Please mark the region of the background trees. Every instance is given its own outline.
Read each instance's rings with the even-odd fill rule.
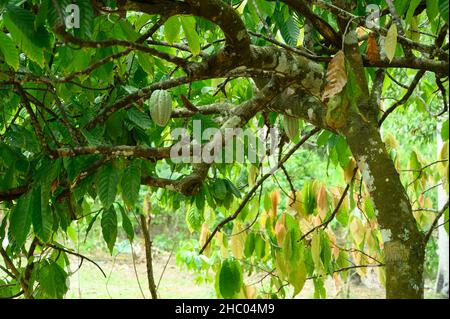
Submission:
[[[443,145],[436,159],[434,135],[436,123],[447,113],[448,63],[448,1],[303,1],[297,0],[275,1],[83,1],[1,1],[0,40],[0,93],[2,97],[0,195],[2,203],[1,248],[6,296],[63,297],[67,289],[65,284],[68,248],[61,244],[74,223],[88,223],[87,234],[94,223],[100,223],[108,249],[113,252],[120,224],[131,241],[134,236],[130,214],[146,212],[138,201],[142,184],[152,201],[169,210],[185,209],[188,228],[201,233],[199,249],[216,276],[217,295],[226,298],[298,294],[308,278],[315,281],[316,297],[326,297],[322,279],[336,274],[345,277],[348,269],[375,268],[389,298],[422,298],[427,245],[441,216],[448,222],[448,204],[438,208],[433,190],[439,182],[448,190],[448,143]],[[175,163],[170,158],[171,130],[184,127],[191,132],[193,120],[200,120],[203,128],[260,128],[281,127],[295,118],[301,122],[298,136],[282,136],[276,156],[280,164],[275,169],[261,159],[256,163]],[[316,172],[306,178],[287,168],[288,159],[301,147],[332,164],[332,178]],[[154,90],[169,90],[175,106],[169,125],[161,128],[150,119],[148,100]],[[271,279],[269,292],[255,291],[245,283],[243,274],[257,269],[266,271]],[[270,189],[262,187],[275,176],[284,180],[284,185]],[[150,285],[152,289],[150,241],[147,241]],[[443,123],[440,135],[448,141],[448,120]],[[205,147],[216,146],[217,140],[203,141]],[[146,216],[138,218],[142,227],[149,221]],[[76,11],[69,5],[75,3],[79,11],[79,28]]]

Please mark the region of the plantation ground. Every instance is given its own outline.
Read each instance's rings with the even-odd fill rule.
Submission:
[[[100,253],[94,258],[110,278],[104,278],[99,270],[92,264],[86,261],[78,272],[70,278],[70,289],[66,298],[74,299],[81,298],[85,299],[94,298],[142,298],[136,279],[131,254],[119,254],[114,263],[112,257]],[[158,291],[161,298],[175,298],[180,299],[195,298],[204,298],[208,299],[215,298],[215,294],[213,284],[200,284],[196,283],[192,274],[176,265],[174,256],[171,257],[166,269]],[[330,278],[326,283],[329,298],[353,298],[357,299],[372,298],[385,298],[384,290],[374,283],[364,284],[351,283],[348,293],[336,295],[336,290],[333,282]],[[146,268],[144,260],[138,260],[136,268],[145,297],[149,299],[149,294],[146,279]],[[170,255],[166,252],[162,252],[155,256],[155,276],[157,281]],[[313,298],[314,288],[312,281],[307,281],[306,285],[297,298]],[[430,289],[426,289],[426,298],[439,298]],[[73,269],[79,264],[76,257],[71,259]],[[246,282],[256,282],[259,277],[246,280]],[[432,287],[432,282],[425,284],[428,288]]]

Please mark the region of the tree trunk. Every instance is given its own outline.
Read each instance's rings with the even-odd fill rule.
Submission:
[[[449,296],[449,236],[443,227],[439,227],[438,234],[438,248],[439,264],[438,271],[436,279],[436,284],[435,288],[436,292],[444,295]],[[448,196],[443,186],[438,186],[438,210],[440,211],[447,201]],[[440,125],[438,125],[437,136],[437,147],[438,157],[443,144],[440,133]],[[438,224],[443,224],[445,221],[445,217],[441,216]]]
[[[373,202],[384,243],[386,278],[386,298],[395,299],[403,298],[414,299],[423,298],[423,268],[425,248],[423,242],[424,235],[420,232],[413,216],[410,202],[393,163],[388,154],[382,141],[378,128],[356,115],[344,134],[355,158]]]
[[[146,217],[144,215],[140,215],[140,222],[143,234],[145,245],[146,258],[147,274],[149,289],[151,293],[152,299],[157,299],[157,292],[154,277],[152,259],[152,243],[150,234],[149,230],[149,226],[147,223]]]

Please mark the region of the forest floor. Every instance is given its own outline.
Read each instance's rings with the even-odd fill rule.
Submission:
[[[137,299],[143,298],[136,279],[137,272],[141,287],[145,298],[150,298],[147,285],[145,260],[137,259],[135,273],[131,254],[120,254],[115,258],[99,253],[93,258],[104,271],[107,277],[106,279],[97,267],[85,260],[80,270],[70,277],[70,290],[65,298],[78,299],[95,299],[99,298],[126,299],[130,298]],[[202,284],[195,283],[193,274],[175,264],[175,256],[173,255],[168,262],[169,253],[161,252],[154,257],[154,272],[157,283],[167,263],[167,267],[161,280],[158,292],[160,298],[176,299],[215,299],[214,283]],[[327,298],[343,298],[362,299],[369,298],[373,299],[385,297],[384,289],[377,283],[372,280],[366,283],[351,283],[346,286],[346,292],[337,293],[333,279],[328,279],[325,284],[327,291]],[[302,291],[296,298],[313,298],[314,288],[312,281],[307,281]],[[71,268],[75,270],[80,261],[75,257],[71,259]],[[426,289],[426,298],[439,298],[439,296],[432,293],[431,289]],[[429,282],[425,287],[431,287],[433,283]]]

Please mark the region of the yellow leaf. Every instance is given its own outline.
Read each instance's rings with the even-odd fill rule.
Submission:
[[[295,194],[295,200],[294,202],[294,197],[292,192],[289,193],[288,203],[287,207],[288,211],[292,213],[294,215],[298,215],[295,217],[300,217],[304,215],[301,199],[301,191],[296,191]]]
[[[352,158],[348,163],[344,170],[344,178],[346,183],[349,184],[350,184],[353,177],[353,172],[356,167],[356,163],[354,159]]]
[[[261,228],[264,229],[265,229],[266,225],[266,221],[268,216],[265,210],[262,211],[262,212],[259,220]]]
[[[221,254],[221,257],[225,259],[226,258],[228,258],[229,254],[228,255],[228,250],[224,243],[224,238],[223,233],[219,232],[217,232],[215,236],[217,239],[217,244],[219,245]]]
[[[278,245],[280,245],[281,246],[283,242],[286,235],[287,230],[286,229],[285,222],[286,216],[284,212],[281,217],[278,220],[275,226],[275,232],[277,239]]]
[[[319,213],[319,215],[322,221],[324,221],[328,210],[328,198],[327,191],[325,187],[326,186],[322,184],[318,192],[317,199],[317,205]]]
[[[319,275],[323,274],[323,265],[320,256],[320,251],[321,253],[320,246],[320,234],[316,232],[314,232],[311,242],[311,252],[313,261],[315,265],[317,271]]]
[[[244,295],[246,299],[256,299],[256,288],[252,286],[250,286],[244,285],[243,289]]]
[[[278,189],[274,189],[270,194],[270,198],[272,203],[272,215],[276,216],[277,211],[277,207],[280,200],[280,193]]]
[[[275,257],[277,272],[280,277],[280,279],[285,280],[287,277],[287,264],[285,256],[284,251],[280,250],[281,251],[276,251],[275,256]]]
[[[258,168],[253,165],[251,165],[249,169],[248,178],[248,183],[250,187],[254,186],[256,182],[256,179],[258,175]]]
[[[385,268],[383,267],[377,267],[376,269],[376,273],[378,277],[379,281],[384,288],[386,285],[386,279]]]
[[[210,235],[211,234],[206,223],[203,223],[200,235],[199,241],[200,247],[203,247]],[[209,257],[211,254],[211,244],[209,244],[206,248],[203,253],[204,255]]]
[[[350,226],[351,233],[353,238],[358,246],[362,243],[364,239],[365,231],[362,223],[360,219],[355,217],[353,217]]]
[[[240,223],[235,221],[234,226],[232,231],[231,242],[231,249],[236,259],[241,259],[243,258],[243,254],[246,236],[246,235]]]
[[[329,63],[328,65],[326,77],[327,79],[327,83],[324,89],[322,97],[322,102],[329,98],[334,96],[342,91],[347,82],[347,77],[345,69],[345,57],[344,52],[340,49],[335,55]]]
[[[391,62],[395,55],[396,48],[397,44],[397,37],[398,33],[397,31],[397,27],[395,23],[392,23],[392,24],[388,31],[385,39],[384,48],[385,53],[387,58],[388,58],[389,62]]]

